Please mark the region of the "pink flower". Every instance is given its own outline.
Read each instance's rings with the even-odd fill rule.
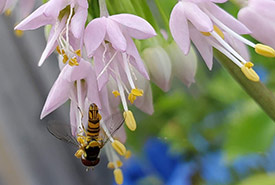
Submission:
[[[29,16],[16,26],[15,29],[22,30],[31,30],[36,29],[42,26],[48,25],[52,25],[52,26],[48,40],[45,50],[44,50],[40,59],[38,65],[41,66],[47,57],[53,52],[55,48],[59,45],[60,52],[62,52],[62,55],[68,60],[64,60],[65,62],[69,61],[71,65],[76,65],[77,63],[75,60],[79,54],[79,49],[81,49],[81,45],[84,28],[87,16],[87,12],[88,4],[86,0],[51,0],[41,6]]]
[[[275,1],[273,0],[249,0],[248,2],[248,6],[245,7],[240,10],[238,14],[238,19],[244,24],[252,31],[251,35],[258,40],[263,43],[269,45],[274,48],[275,48],[275,24],[274,26],[275,18]]]
[[[213,57],[212,47],[215,47],[229,58],[238,66],[239,66],[247,78],[253,81],[259,81],[259,77],[252,68],[253,64],[245,59],[239,52],[234,49],[234,46],[230,45],[232,42],[227,39],[231,39],[238,40],[250,46],[255,48],[256,52],[265,56],[275,56],[275,51],[270,47],[259,44],[255,44],[250,41],[243,38],[240,34],[247,34],[251,31],[244,25],[229,14],[213,3],[222,3],[227,1],[225,0],[180,0],[176,5],[172,11],[170,19],[170,27],[173,38],[185,54],[189,53],[190,45],[190,39],[191,39],[209,68],[212,69]]]
[[[17,0],[1,0],[0,3],[0,14],[4,12],[6,12],[8,15],[14,9],[17,3],[18,2],[19,10],[19,19],[21,19],[25,17],[30,14],[33,8],[34,8],[35,0],[19,0],[19,2]]]
[[[89,105],[92,103],[94,103],[101,107],[101,104],[99,98],[98,89],[95,76],[94,71],[91,64],[85,60],[81,59],[78,66],[74,66],[66,65],[62,70],[53,86],[50,91],[40,116],[41,119],[56,109],[63,104],[69,99],[71,99],[71,106],[76,105],[70,110],[76,110],[79,108],[84,111],[84,106],[87,100]],[[72,122],[71,124],[73,125],[76,123]]]
[[[135,130],[135,122],[132,113],[128,109],[127,101],[125,95],[125,91],[128,95],[128,99],[132,104],[136,98],[143,95],[143,90],[136,87],[135,80],[136,75],[132,72],[134,67],[147,81],[149,77],[142,60],[134,43],[132,38],[141,39],[146,39],[156,35],[155,31],[149,23],[143,19],[137,16],[129,14],[119,14],[119,15],[97,18],[91,21],[86,28],[84,37],[84,41],[86,48],[88,57],[93,57],[95,68],[100,91],[106,85],[110,78],[110,77],[114,79],[116,86],[114,90],[114,94],[121,97],[122,104],[124,109],[124,117],[127,113],[126,124],[131,130]],[[132,90],[127,90],[129,85]]]

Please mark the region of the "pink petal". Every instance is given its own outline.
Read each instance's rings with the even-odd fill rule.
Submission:
[[[103,41],[105,37],[106,33],[106,18],[99,18],[92,20],[88,25],[85,30],[84,41],[86,48],[88,57],[90,57],[93,55],[94,55],[95,50],[98,48]]]
[[[246,27],[246,26],[236,19],[231,15],[225,11],[223,9],[212,3],[208,3],[207,6],[207,8],[211,13],[214,16],[224,24],[235,32],[239,34],[248,34],[252,32]]]
[[[102,74],[103,68],[104,70],[105,65],[103,61],[103,57],[104,49],[101,45],[96,51],[94,55],[94,63],[96,75],[98,79],[97,80],[97,81],[99,88],[100,92],[102,89],[107,83],[109,79],[109,75],[108,70],[105,70]],[[105,56],[106,64],[107,64],[109,58],[108,56]],[[105,54],[107,55],[107,53]]]
[[[40,119],[42,119],[47,115],[56,109],[67,101],[69,97],[70,89],[72,86],[72,84],[67,81],[68,80],[63,79],[64,70],[66,70],[66,66],[61,72],[54,84],[50,91],[45,103],[45,104],[41,113]]]
[[[130,62],[144,77],[148,80],[149,80],[149,76],[142,60],[136,47],[134,42],[133,41],[130,37],[126,35],[127,46],[126,53],[131,56],[130,61]]]
[[[44,11],[45,12],[43,12],[46,17],[52,17],[56,19],[58,18],[60,11],[64,9],[69,3],[68,0],[51,0],[44,4],[46,5],[47,5],[47,6]]]
[[[208,16],[195,4],[193,3],[185,2],[183,3],[185,15],[188,20],[195,26],[197,30],[204,32],[209,32],[213,30],[213,26],[212,22]]]
[[[19,1],[20,11],[20,18],[24,18],[30,14],[33,9],[35,4],[35,0],[25,0],[23,1]]]
[[[53,17],[49,17],[44,15],[43,12],[44,10],[47,6],[47,4],[45,4],[41,6],[30,15],[18,24],[15,28],[17,30],[31,30],[36,29],[42,26],[50,24],[54,24],[55,20]]]
[[[170,18],[169,26],[170,26],[171,33],[174,39],[179,46],[186,55],[189,51],[190,47],[190,43],[188,26],[184,11],[184,7],[182,2],[178,2],[175,7],[173,9]]]
[[[46,47],[43,52],[39,61],[38,66],[41,66],[44,62],[47,57],[54,51],[57,45],[57,40],[65,25],[66,20],[67,19],[63,17],[63,19],[61,21],[58,25],[56,29],[53,26],[52,30],[54,30],[54,32],[52,36],[53,37],[49,37]]]
[[[112,45],[115,50],[123,52],[126,50],[127,44],[126,46],[126,41],[117,23],[108,18],[107,19],[107,30],[108,38],[109,38]]]
[[[75,12],[74,16],[72,17],[70,25],[71,29],[72,34],[73,32],[74,37],[79,39],[84,33],[85,22],[86,22],[88,12],[87,9],[80,7],[78,7]]]
[[[218,3],[224,3],[228,1],[229,0],[211,0],[211,2]]]
[[[126,28],[126,33],[132,37],[136,38],[137,39],[145,39],[150,38],[156,35],[156,33],[153,27],[145,20],[140,17],[130,14],[117,14],[119,15],[115,15],[108,17],[111,19],[122,25]]]
[[[271,35],[275,35],[275,25],[273,24],[269,24],[275,19],[270,19],[266,17],[263,16],[257,12],[248,7],[246,8],[241,9],[238,15],[239,20],[243,22],[252,32],[251,35],[256,39],[265,44],[269,45],[274,48],[275,48],[275,38],[273,37],[271,37]]]
[[[94,71],[92,68],[92,70],[86,78],[85,80],[86,80],[88,86],[87,93],[87,97],[90,103],[95,103],[99,108],[100,110],[101,106],[101,103],[99,95],[99,89],[97,83],[97,79]]]
[[[4,10],[7,0],[0,0],[0,14],[4,12]]]
[[[190,36],[192,41],[198,50],[204,60],[206,64],[210,71],[212,69],[213,61],[213,49],[211,45],[210,45],[206,39],[206,36],[204,36],[191,25],[189,25],[190,27]]]
[[[63,78],[69,81],[70,82],[72,82],[86,78],[89,74],[89,73],[93,72],[93,70],[91,65],[92,64],[82,59],[81,60],[79,63],[79,66],[72,66],[68,65],[66,66],[66,70],[64,71]]]

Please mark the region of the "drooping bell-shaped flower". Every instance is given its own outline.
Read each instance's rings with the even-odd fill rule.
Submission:
[[[209,68],[210,69],[212,68],[213,58],[212,47],[214,47],[231,59],[240,68],[247,78],[253,81],[259,81],[259,78],[255,71],[252,69],[253,63],[245,60],[243,56],[230,45],[228,41],[225,40],[225,33],[240,41],[252,47],[254,47],[256,52],[267,57],[275,57],[275,51],[270,47],[260,44],[255,44],[239,35],[243,34],[247,34],[251,32],[247,27],[213,3],[223,3],[227,0],[180,0],[173,9],[170,18],[170,27],[173,38],[185,54],[189,53],[190,45],[190,39],[191,39]]]
[[[14,28],[20,30],[31,30],[36,29],[42,26],[48,25],[52,26],[50,33],[48,37],[48,41],[45,50],[44,50],[40,59],[38,65],[41,66],[47,57],[57,48],[58,52],[64,57],[63,61],[72,65],[78,65],[77,56],[80,56],[80,48],[74,48],[81,46],[82,39],[86,20],[87,18],[87,12],[88,4],[86,0],[51,0],[41,6],[25,19]]]
[[[171,60],[172,66],[172,75],[176,76],[179,79],[187,86],[189,87],[192,83],[195,83],[195,76],[197,68],[197,55],[193,47],[191,46],[189,53],[186,55],[184,55],[181,49],[177,46],[175,42],[173,42],[167,46],[166,49],[169,56]]]
[[[10,15],[13,10],[17,5],[18,7],[19,11],[19,19],[25,18],[26,16],[30,14],[34,7],[35,1],[36,0],[1,0],[0,3],[0,14],[4,13],[4,11],[6,15]]]
[[[265,44],[269,45],[274,48],[275,48],[275,24],[274,26],[275,18],[275,1],[273,0],[248,0],[248,5],[240,10],[238,14],[238,19],[244,24],[251,30],[251,35],[256,39]]]
[[[170,58],[166,51],[160,46],[155,46],[157,47],[152,47],[146,48],[143,52],[143,58],[149,71],[150,75],[150,79],[164,91],[167,92],[170,88],[171,77],[172,71],[172,66]]]
[[[85,103],[87,100],[89,104],[94,103],[100,107],[101,107],[101,103],[99,97],[98,87],[97,86],[96,79],[92,65],[88,62],[82,59],[81,60],[78,66],[71,66],[67,64],[62,70],[50,91],[45,103],[40,117],[41,119],[56,109],[63,104],[69,99],[71,99],[71,109],[73,104],[74,106],[73,110],[76,112],[80,110],[84,109]],[[71,119],[71,123],[74,125],[75,124]]]
[[[136,124],[132,113],[128,108],[125,92],[128,94],[128,100],[133,104],[136,98],[143,95],[143,90],[136,86],[135,79],[136,75],[132,72],[134,67],[147,81],[149,77],[145,67],[132,38],[139,39],[146,39],[156,35],[155,31],[149,23],[143,19],[137,16],[129,14],[118,14],[120,15],[104,16],[92,20],[87,26],[85,31],[84,40],[88,57],[93,57],[95,68],[100,91],[112,77],[116,83],[116,87],[113,91],[115,96],[120,96],[124,110],[125,121],[130,130],[136,130]],[[126,84],[129,84],[131,89],[128,89]]]

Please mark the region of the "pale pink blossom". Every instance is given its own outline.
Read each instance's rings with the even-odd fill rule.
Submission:
[[[38,65],[41,66],[47,57],[54,51],[58,45],[60,49],[69,59],[76,57],[76,50],[82,49],[81,45],[85,24],[87,17],[87,12],[88,4],[86,0],[51,0],[41,6],[25,19],[15,27],[15,29],[22,30],[31,30],[36,29],[42,26],[51,25],[52,27],[49,35],[47,44],[45,50],[44,50],[40,59]]]
[[[251,35],[256,39],[265,44],[269,45],[274,48],[275,48],[275,23],[274,25],[275,19],[275,1],[273,0],[249,0],[248,2],[248,6],[245,7],[240,10],[238,14],[238,19],[244,24],[251,30]]]

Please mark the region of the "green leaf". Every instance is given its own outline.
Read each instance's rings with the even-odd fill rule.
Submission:
[[[269,118],[269,117],[264,114],[254,102],[250,102],[243,106],[239,106],[235,113],[231,115],[231,119],[230,122],[232,123],[228,129],[228,135],[227,140],[225,144],[225,148],[226,154],[228,160],[232,160],[241,155],[244,155],[255,152],[260,153],[265,152],[270,146],[273,140],[275,131],[275,126],[273,122]]]
[[[275,175],[274,173],[272,174],[260,174],[249,177],[238,184],[239,185],[274,185],[275,183]]]

